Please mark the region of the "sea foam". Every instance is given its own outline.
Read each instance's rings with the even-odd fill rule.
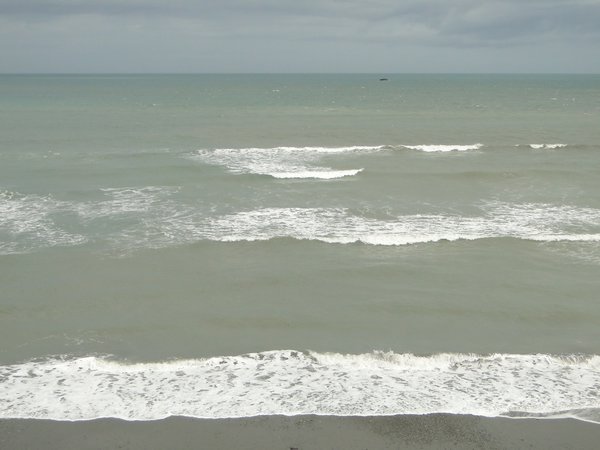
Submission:
[[[444,144],[422,145],[403,145],[403,147],[413,150],[417,150],[425,152],[459,152],[477,150],[481,149],[484,145],[480,143],[475,143],[477,144],[463,145]]]
[[[24,253],[47,247],[77,245],[86,242],[87,238],[80,234],[67,231],[54,222],[53,216],[70,210],[70,203],[58,200],[51,196],[33,195],[25,195],[17,192],[7,191],[0,191],[0,254]]]
[[[399,150],[406,149],[427,152],[458,152],[481,149],[483,144],[460,145],[446,144],[437,145],[396,145],[325,147],[292,147],[288,146],[269,148],[233,148],[205,149],[199,150],[190,157],[207,164],[223,166],[233,173],[243,173],[267,175],[277,178],[304,178],[327,179],[339,178],[358,174],[363,169],[356,169],[336,170],[318,165],[320,160],[327,156],[350,154],[364,154],[378,152],[385,150]]]
[[[283,179],[305,179],[309,178],[320,179],[332,179],[355,175],[365,170],[361,168],[361,169],[342,170],[320,171],[309,171],[287,172],[276,172],[270,173],[274,178]]]
[[[359,173],[364,169],[351,169],[337,170],[317,165],[324,156],[360,152],[379,151],[383,146],[349,146],[347,147],[287,147],[265,148],[243,148],[239,149],[227,148],[208,150],[200,150],[192,156],[192,158],[208,164],[224,166],[232,173],[245,173],[271,176],[275,178],[294,178],[331,179],[351,176]]]
[[[203,241],[262,241],[280,238],[316,241],[333,244],[359,243],[384,246],[495,238],[510,238],[544,242],[600,242],[600,209],[536,203],[485,202],[479,205],[479,213],[472,215],[446,214],[407,214],[392,216],[388,212],[384,218],[367,217],[345,208],[291,208],[273,207],[244,210],[227,214],[216,214],[210,205],[202,207],[184,202],[178,195],[179,187],[145,186],[102,190],[102,197],[94,201],[78,202],[59,201],[49,196],[26,196],[13,193],[0,196],[0,254],[31,252],[47,247],[79,245],[88,242],[100,243],[105,252],[125,254],[144,248],[161,248]],[[72,226],[65,227],[65,217]]]
[[[533,149],[554,149],[563,148],[567,147],[567,144],[556,143],[554,144],[529,144],[529,147]]]
[[[401,215],[395,219],[381,220],[354,215],[342,208],[266,208],[221,216],[210,220],[206,227],[206,237],[211,240],[228,241],[252,241],[288,237],[300,240],[314,240],[338,244],[361,243],[375,245],[403,245],[441,241],[470,240],[505,237],[537,241],[600,241],[600,210],[595,209],[537,204],[522,204],[488,203],[482,207],[484,214],[477,216],[418,214]]]
[[[173,416],[183,416],[212,419],[264,415],[304,415],[363,416],[444,413],[515,417],[573,417],[600,422],[600,357],[500,354],[484,355],[462,354],[442,354],[430,356],[376,352],[358,355],[350,355],[282,350],[205,359],[139,364],[127,364],[96,357],[35,361],[0,367],[0,418],[32,418],[76,421],[110,417],[128,420],[153,420]]]

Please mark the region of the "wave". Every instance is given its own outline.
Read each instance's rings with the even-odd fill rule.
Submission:
[[[320,179],[333,179],[356,175],[365,169],[359,169],[348,170],[328,171],[313,171],[291,172],[276,172],[269,175],[279,179],[305,179],[309,178]]]
[[[296,152],[297,151],[306,152],[327,153],[325,154],[336,153],[343,153],[359,151],[369,151],[380,150],[388,147],[384,145],[380,145],[378,146],[353,146],[331,147],[293,147],[287,146],[274,148],[271,150],[280,150]]]
[[[483,207],[484,215],[472,217],[445,215],[426,215],[418,214],[398,216],[395,220],[380,220],[352,215],[344,208],[267,208],[221,216],[210,220],[206,228],[206,238],[219,241],[255,241],[286,237],[340,244],[361,243],[373,245],[403,245],[443,241],[470,240],[507,237],[527,240],[553,242],[562,241],[600,241],[600,210],[551,205],[491,203]]]
[[[117,246],[125,240],[128,247],[153,247],[152,242],[160,239],[161,231],[153,232],[153,226],[186,211],[185,207],[172,199],[172,195],[178,191],[179,187],[148,186],[144,187],[109,188],[100,190],[103,196],[99,200],[84,202],[57,200],[51,195],[26,195],[16,192],[0,191],[0,255],[28,253],[50,247],[75,246],[97,241],[107,241]],[[109,222],[115,230],[115,235],[106,235],[102,231]],[[64,219],[68,217],[71,227],[65,226]],[[159,247],[165,246],[167,240],[161,240]],[[100,222],[104,225],[98,230],[96,224]]]
[[[402,147],[413,150],[417,150],[425,152],[460,152],[465,151],[478,150],[482,148],[484,144],[478,143],[474,144],[468,145],[436,144],[438,145],[403,145]]]
[[[356,169],[336,170],[318,165],[319,161],[323,156],[356,152],[366,152],[382,150],[383,146],[349,146],[345,147],[286,147],[264,148],[242,148],[238,149],[228,148],[209,150],[199,150],[190,157],[207,164],[223,166],[233,173],[240,173],[266,175],[281,179],[283,178],[332,179],[359,174],[364,169]]]
[[[571,417],[600,422],[600,399],[596,391],[600,382],[600,356],[568,356],[497,354],[488,355],[460,354],[441,354],[428,357],[385,352],[351,355],[284,350],[193,360],[183,360],[160,363],[128,364],[97,357],[45,360],[0,367],[0,418],[28,418],[76,421],[110,417],[128,420],[153,420],[176,416],[217,419],[263,415],[303,415],[368,416],[441,413],[468,414],[491,417]]]
[[[556,143],[554,144],[529,144],[528,146],[533,149],[554,149],[563,148],[567,147],[567,144]]]
[[[330,168],[317,166],[322,157],[352,153],[362,154],[387,150],[407,149],[428,152],[456,152],[481,149],[483,144],[460,145],[444,144],[441,145],[403,145],[393,146],[389,145],[367,146],[319,147],[292,147],[288,146],[268,148],[223,148],[210,150],[206,149],[199,150],[189,157],[204,163],[226,167],[231,173],[242,173],[268,175],[277,178],[305,178],[328,179],[356,175],[363,169],[334,170]],[[322,174],[331,173],[344,174],[337,176],[327,176]]]
[[[600,242],[600,210],[565,205],[559,206],[549,204],[488,202],[479,205],[479,214],[469,216],[445,214],[408,214],[380,219],[358,215],[345,208],[266,208],[216,215],[210,205],[203,208],[185,203],[177,197],[180,187],[148,186],[139,188],[103,189],[101,199],[84,202],[59,201],[50,196],[24,195],[6,192],[0,195],[0,254],[25,253],[56,246],[72,246],[87,243],[100,243],[104,251],[126,253],[145,248],[163,248],[203,241],[263,241],[282,238],[316,241],[333,244],[363,243],[369,245],[395,246],[446,241],[511,238],[543,242]]]
[[[140,187],[106,188],[100,190],[104,194],[104,198],[100,201],[81,203],[73,205],[74,209],[83,220],[88,221],[101,218],[114,218],[131,215],[148,213],[156,208],[171,207],[168,209],[173,209],[177,207],[170,199],[171,196],[179,191],[181,187],[157,186]]]
[[[86,237],[78,233],[70,232],[55,223],[53,216],[69,211],[71,204],[68,202],[57,200],[51,196],[25,195],[17,192],[0,190],[0,254],[10,254],[25,253],[42,248],[57,246],[79,245],[87,241]]]

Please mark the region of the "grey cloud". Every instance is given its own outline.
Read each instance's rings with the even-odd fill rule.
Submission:
[[[134,16],[138,18],[177,18],[198,20],[216,28],[228,29],[233,35],[268,36],[297,39],[318,37],[324,39],[422,40],[427,43],[481,45],[517,42],[523,37],[539,36],[546,38],[550,35],[563,36],[578,35],[599,37],[600,31],[600,0],[535,0],[526,2],[514,0],[490,0],[486,1],[462,0],[449,1],[439,0],[404,1],[384,0],[361,1],[353,0],[225,0],[217,1],[163,0],[0,0],[0,15],[51,19],[58,16],[77,15]]]
[[[0,0],[0,15],[10,15],[35,18],[44,17],[51,18],[57,16],[88,14],[110,15],[133,14],[156,14],[175,13],[182,10],[188,2],[175,0],[171,2],[132,0],[110,0],[104,1],[92,0]]]
[[[488,52],[497,50],[508,62],[513,54],[523,55],[520,62],[528,62],[527,52],[536,46],[539,56],[571,51],[569,57],[576,61],[579,53],[587,62],[600,59],[600,0],[213,0],[0,0],[0,71],[12,67],[10,61],[30,61],[50,54],[61,60],[75,54],[82,63],[95,57],[98,63],[120,59],[117,65],[138,60],[159,61],[161,57],[171,65],[191,60],[186,54],[203,54],[210,67],[224,66],[227,55],[251,55],[264,66],[272,59],[290,67],[298,61],[303,61],[298,67],[323,67],[347,54],[347,70],[362,67],[359,59],[368,60],[378,59],[384,68],[390,56],[411,55],[414,61],[425,61],[424,54],[441,61],[448,61],[447,52],[454,52],[462,58],[479,59],[486,68],[496,60]],[[199,63],[189,62],[191,70],[209,70]],[[428,70],[433,66],[428,62],[424,67]]]
[[[520,37],[537,35],[545,38],[549,36],[598,35],[600,31],[600,3],[580,3],[572,2],[568,4],[564,2],[533,2],[526,8],[517,3],[499,2],[492,2],[469,10],[465,13],[443,24],[443,31],[450,35],[469,36],[486,41],[494,41],[513,40]]]
[[[376,29],[387,30],[406,27],[418,30],[429,30],[428,37],[481,39],[485,42],[510,40],[514,37],[542,33],[574,34],[579,33],[598,34],[600,29],[600,0],[478,0],[403,0],[216,0],[212,1],[174,0],[0,0],[0,15],[43,18],[51,19],[58,16],[91,14],[95,15],[179,18],[194,18],[201,20],[245,23],[244,28],[247,33],[253,32],[278,34],[288,25],[303,24],[311,33],[320,32],[325,38],[329,35],[355,37],[357,31],[368,31],[363,37],[385,37]]]
[[[462,44],[485,46],[496,44],[520,43],[525,39],[546,39],[570,37],[599,39],[600,35],[600,1],[535,1],[524,2],[513,0],[479,1],[461,0],[454,2],[425,1],[399,7],[386,17],[380,19],[378,25],[386,24],[388,28],[419,25],[423,29],[430,30],[429,44],[455,45]]]

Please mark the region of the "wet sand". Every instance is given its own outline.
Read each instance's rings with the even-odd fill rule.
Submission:
[[[283,450],[336,449],[537,449],[594,449],[600,447],[600,425],[573,420],[495,419],[470,416],[435,414],[424,416],[364,417],[275,416],[220,420],[203,420],[175,417],[157,421],[131,422],[112,419],[105,419],[83,422],[61,422],[42,420],[0,420],[0,450],[46,449],[50,450],[127,449],[279,449]]]

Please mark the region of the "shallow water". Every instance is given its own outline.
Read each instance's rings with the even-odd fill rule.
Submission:
[[[3,365],[1,417],[30,417],[29,407],[16,401],[23,393],[12,383],[35,364],[44,374],[26,374],[22,389],[31,393],[52,380],[62,361],[96,361],[90,375],[109,359],[114,380],[131,371],[128,363],[172,361],[167,372],[176,373],[181,360],[215,357],[244,360],[244,353],[287,355],[287,348],[319,359],[322,370],[303,395],[316,398],[298,413],[356,414],[356,405],[346,399],[338,412],[322,412],[323,392],[315,388],[332,382],[329,351],[338,362],[362,358],[364,372],[339,382],[376,399],[404,392],[401,387],[357,382],[373,376],[408,381],[405,354],[425,355],[434,367],[443,352],[459,359],[472,352],[480,362],[495,352],[498,378],[486,397],[479,392],[488,371],[484,363],[465,366],[466,376],[450,369],[448,391],[432,388],[429,412],[550,415],[600,407],[595,364],[581,382],[573,378],[582,367],[564,367],[547,355],[584,362],[598,354],[600,243],[600,80],[598,76],[393,75],[387,83],[368,75],[0,76],[0,361]],[[172,405],[120,415],[106,411],[76,415],[81,398],[60,394],[36,417],[72,420],[107,415],[132,418],[163,417]],[[265,414],[291,413],[280,401],[290,387],[281,381],[245,394],[273,399]],[[373,400],[360,415],[416,413],[400,400],[384,407]],[[239,404],[241,393],[224,385],[217,390],[226,398],[217,417],[227,417],[226,405]],[[442,399],[459,387],[479,400],[442,406]],[[549,362],[543,382],[528,384],[538,358]],[[496,388],[522,382],[522,390],[496,402]],[[294,359],[273,372],[295,371],[300,380],[305,363]],[[92,395],[107,394],[108,404],[129,394],[103,386]],[[380,374],[376,350],[396,354]],[[264,373],[254,369],[244,374],[244,382],[261,384]],[[78,370],[66,371],[64,383],[87,383]],[[133,366],[135,372],[152,379],[157,366]],[[433,367],[425,376],[432,387],[444,378]],[[554,397],[554,403],[535,401],[541,395]],[[515,370],[523,375],[521,381],[507,379]],[[235,416],[258,413],[236,408]],[[193,391],[199,386],[188,380],[185,387]],[[143,389],[137,396],[153,397]]]

